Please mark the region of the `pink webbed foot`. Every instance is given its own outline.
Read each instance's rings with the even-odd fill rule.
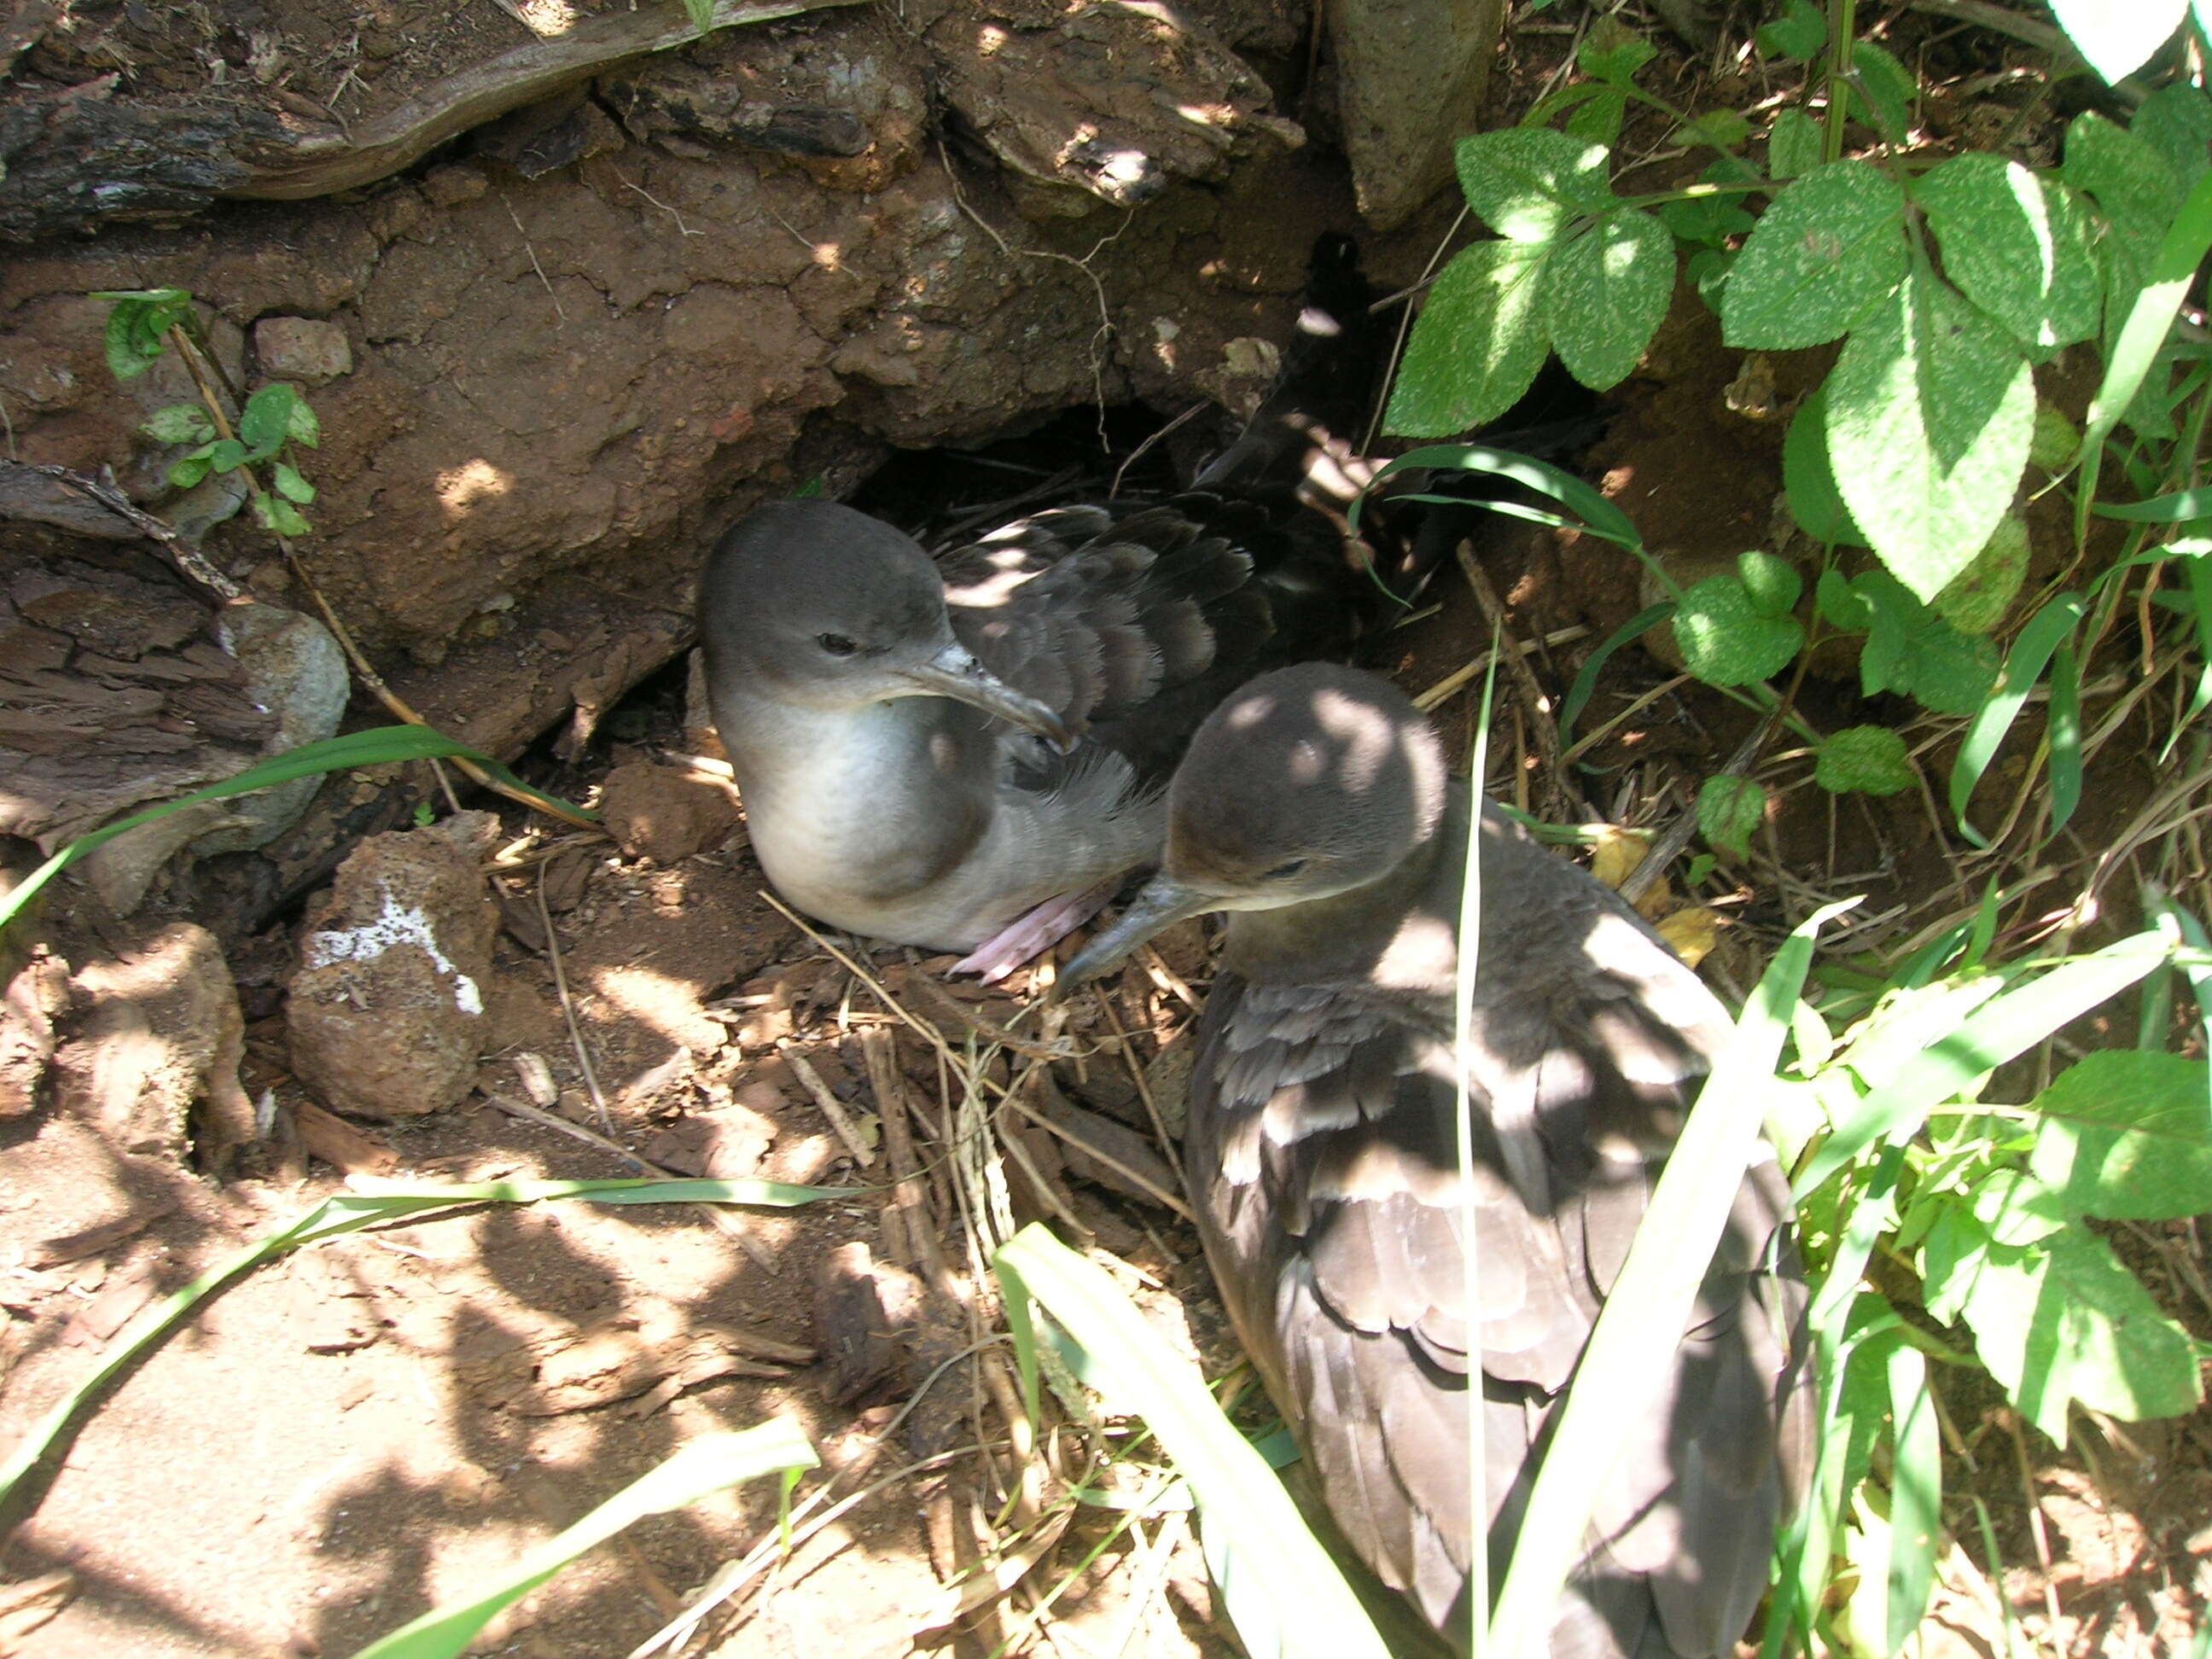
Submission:
[[[975,973],[986,983],[994,983],[1054,945],[1099,912],[1119,884],[1118,875],[1080,890],[1048,900],[979,944],[969,954],[953,964],[950,973]]]

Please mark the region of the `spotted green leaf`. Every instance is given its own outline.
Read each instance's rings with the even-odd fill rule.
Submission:
[[[2212,1071],[2204,1061],[2154,1051],[2091,1052],[2053,1081],[2031,1105],[2041,1120],[2029,1164],[2035,1175],[2056,1192],[2066,1212],[2114,1219],[2168,1219],[2212,1212]]]
[[[1710,844],[1738,858],[1748,856],[1749,839],[1763,820],[1767,800],[1764,788],[1753,779],[1723,774],[1706,780],[1700,790],[1696,808],[1698,830]]]
[[[1515,127],[1463,137],[1455,146],[1456,169],[1467,202],[1476,216],[1504,237],[1525,243],[1549,240],[1573,218],[1602,210],[1617,202],[1605,175],[1606,148],[1547,128]]]
[[[2023,586],[2031,549],[2026,520],[2009,513],[1999,523],[1984,548],[1935,598],[1932,607],[1943,620],[1965,635],[1990,635],[2002,621]]]
[[[1676,266],[1673,239],[1660,221],[1641,210],[1626,210],[1605,216],[1557,246],[1545,269],[1541,307],[1548,319],[1552,344],[1571,374],[1592,390],[1605,391],[1621,381],[1635,368],[1664,317],[1674,290]]]
[[[1730,270],[1720,307],[1726,343],[1740,348],[1784,349],[1821,344],[1845,333],[1896,289],[1905,270],[1903,192],[1888,176],[1866,162],[1848,159],[1818,167],[1787,186],[1773,200]]]
[[[1876,795],[1895,794],[1912,786],[1913,775],[1902,738],[1887,728],[1863,725],[1833,733],[1820,744],[1815,758],[1815,782],[1834,793],[1856,792]]]
[[[1820,124],[1802,109],[1792,106],[1780,111],[1773,120],[1768,137],[1768,167],[1771,176],[1779,179],[1795,179],[1811,171],[1820,164],[1824,139]]]
[[[1539,301],[1542,272],[1552,250],[1549,245],[1502,240],[1474,244],[1454,257],[1432,287],[1413,331],[1386,410],[1384,425],[1393,434],[1443,437],[1502,415],[1527,390],[1545,360],[1548,339]]]
[[[1940,591],[1984,546],[2011,502],[2027,458],[2036,401],[2027,360],[1992,323],[1941,281],[1922,273],[1899,285],[1848,339],[1826,387],[1828,446],[1843,501],[1886,566],[1923,599]]]
[[[2102,298],[2087,213],[2080,200],[2061,183],[1994,155],[1975,152],[1939,164],[1913,186],[1912,198],[1924,210],[1942,249],[1945,273],[1964,295],[2002,322],[2016,340],[2042,359],[2059,347],[2091,337],[2098,329]]]
[[[1674,621],[1675,639],[1690,672],[1710,685],[1751,684],[1776,674],[1793,659],[1803,643],[1802,629],[1792,617],[1771,614],[1755,599],[1739,575],[1710,576],[1686,590]]]

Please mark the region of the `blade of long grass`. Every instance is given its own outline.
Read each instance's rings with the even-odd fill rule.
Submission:
[[[1809,1193],[1879,1139],[1899,1140],[1915,1132],[1931,1109],[1960,1092],[1969,1084],[2141,979],[2168,956],[2171,946],[2156,931],[2146,931],[2084,956],[2075,957],[1977,1006],[1948,1031],[1936,1036],[1886,1085],[1868,1093],[1838,1118],[1828,1138],[1810,1156],[1794,1184],[1800,1197]]]
[[[1038,1370],[1032,1297],[1085,1349],[1115,1408],[1140,1415],[1196,1494],[1205,1524],[1234,1554],[1239,1573],[1254,1580],[1276,1609],[1297,1609],[1280,1621],[1286,1652],[1322,1659],[1389,1659],[1388,1651],[1334,1561],[1306,1527],[1279,1479],[1222,1413],[1194,1365],[1166,1347],[1103,1269],[1069,1249],[1040,1224],[1032,1224],[1000,1248],[993,1258],[1016,1346],[1024,1398],[1033,1415],[1038,1405]]]
[[[1614,630],[1585,660],[1562,702],[1558,726],[1561,750],[1571,748],[1573,728],[1579,715],[1595,691],[1598,675],[1613,653],[1673,616],[1676,608],[1670,601],[1650,606]]]
[[[1966,821],[1966,811],[1972,793],[2053,653],[2079,625],[2083,613],[2082,600],[2070,593],[2057,596],[2041,608],[2021,629],[2008,653],[1997,685],[1974,716],[1962,741],[1949,780],[1949,804],[1961,833],[1976,847],[1988,847],[1988,841]]]
[[[2160,766],[2168,763],[2184,730],[2212,703],[2212,558],[2197,555],[2181,559],[2188,586],[2201,663],[2196,687],[2189,703],[2163,744],[2158,759]]]
[[[1821,926],[1858,902],[1854,900],[1819,909],[1786,939],[1757,987],[1676,1141],[1626,1260],[1601,1310],[1556,1419],[1553,1444],[1539,1470],[1490,1629],[1496,1659],[1539,1659],[1563,1585],[1579,1555],[1594,1498],[1619,1455],[1638,1399],[1679,1346],[1693,1302],[1717,1249],[1760,1129],[1765,1098]]]
[[[2137,295],[2108,359],[2106,371],[2089,409],[2077,458],[2084,458],[2099,450],[2135,397],[2172,329],[2177,313],[2208,251],[2212,251],[2212,173],[2197,179],[2162,240],[2144,289]]]
[[[258,791],[315,774],[419,759],[453,757],[469,760],[534,799],[551,799],[526,785],[494,757],[425,726],[403,725],[353,732],[300,746],[213,785],[130,815],[71,841],[30,873],[13,891],[0,898],[0,928],[4,928],[55,875],[114,837],[191,805]]]
[[[781,1183],[740,1181],[623,1179],[599,1181],[498,1182],[426,1187],[417,1183],[377,1183],[378,1190],[336,1194],[199,1276],[152,1308],[133,1330],[110,1349],[93,1372],[53,1407],[0,1464],[0,1505],[3,1505],[103,1387],[191,1316],[205,1297],[259,1265],[303,1244],[432,1211],[482,1203],[529,1203],[573,1197],[599,1203],[733,1202],[781,1208],[850,1194],[845,1189],[806,1188]]]
[[[2080,673],[2075,653],[2070,644],[2063,643],[2053,652],[2049,673],[2050,696],[2047,720],[2050,823],[2040,844],[2046,844],[2063,830],[2080,804],[2084,775],[2080,702]]]
[[[1892,1532],[1887,1600],[1887,1636],[1890,1652],[1901,1653],[1925,1613],[1936,1578],[1936,1547],[1941,1529],[1942,1467],[1937,1427],[1923,1356],[1910,1345],[1899,1345],[1888,1357],[1893,1431],[1893,1460],[1890,1512]]]
[[[1485,1659],[1491,1650],[1488,1625],[1490,1601],[1486,1538],[1490,1512],[1486,1491],[1486,1415],[1480,1374],[1481,1282],[1472,1118],[1470,1094],[1473,1003],[1480,966],[1480,946],[1484,897],[1480,854],[1490,726],[1493,710],[1497,667],[1503,649],[1502,617],[1495,625],[1470,754],[1469,808],[1455,975],[1455,1131],[1456,1166],[1468,1176],[1461,1185],[1459,1224],[1462,1249],[1462,1294],[1471,1321],[1468,1349],[1474,1362],[1462,1406],[1467,1418],[1468,1510],[1471,1521],[1468,1604],[1469,1659]]]
[[[1349,524],[1356,532],[1361,510],[1378,483],[1397,473],[1409,470],[1458,471],[1504,477],[1561,503],[1578,516],[1588,532],[1639,551],[1644,544],[1632,521],[1596,489],[1549,463],[1520,453],[1469,444],[1424,446],[1395,459],[1380,471],[1348,514]]]
[[[682,1446],[672,1455],[516,1563],[510,1572],[467,1603],[434,1609],[359,1650],[355,1659],[455,1659],[496,1613],[539,1586],[585,1553],[644,1516],[684,1508],[708,1495],[767,1474],[782,1472],[787,1495],[800,1471],[818,1466],[818,1457],[803,1431],[787,1419],[778,1417],[744,1431],[703,1436]]]

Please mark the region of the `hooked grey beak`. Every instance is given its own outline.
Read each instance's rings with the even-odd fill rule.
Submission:
[[[1176,922],[1221,907],[1220,896],[1194,890],[1163,872],[1154,876],[1111,927],[1093,937],[1082,951],[1060,969],[1053,994],[1056,999],[1115,966],[1143,943]]]
[[[902,672],[922,692],[952,698],[1042,737],[1065,753],[1074,746],[1075,736],[1058,714],[1041,702],[1020,693],[988,672],[971,653],[957,644],[946,647],[927,663]]]

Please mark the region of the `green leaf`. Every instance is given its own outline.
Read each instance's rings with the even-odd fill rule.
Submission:
[[[2029,1167],[2057,1194],[2068,1213],[2112,1219],[2168,1219],[2212,1212],[2212,1069],[2205,1062],[2155,1051],[2100,1051],[2089,1054],[2055,1079],[2030,1105],[2041,1117]]]
[[[2119,301],[2142,286],[2148,260],[2188,190],[2162,155],[2147,142],[2091,110],[2077,116],[2066,130],[2060,173],[2066,184],[2092,197],[2113,230],[2100,245],[2114,261],[2114,298]]]
[[[1609,214],[1557,246],[1543,273],[1540,305],[1549,317],[1552,345],[1575,380],[1595,391],[1607,391],[1633,371],[1664,318],[1673,293],[1677,266],[1671,236],[1660,221],[1638,210]]]
[[[1785,435],[1783,454],[1783,477],[1789,508],[1799,528],[1811,539],[1830,545],[1867,545],[1867,538],[1852,520],[1838,489],[1829,454],[1826,426],[1826,390],[1825,383],[1808,396],[1793,415]]]
[[[1786,616],[1794,611],[1802,592],[1802,580],[1794,565],[1786,560],[1760,550],[1748,550],[1738,556],[1738,573],[1755,608],[1771,616]]]
[[[2088,411],[2081,452],[2085,462],[2094,459],[2106,434],[2130,405],[2170,338],[2173,320],[2208,249],[2212,249],[2212,173],[2193,185],[2171,224],[2166,227],[2144,275],[2145,283],[2128,304],[2125,319],[2109,352],[2106,374]],[[2090,488],[2085,484],[2082,499],[2087,501]]]
[[[304,397],[295,397],[290,409],[286,428],[286,436],[291,441],[310,448],[319,447],[320,428],[319,419]]]
[[[2050,404],[2038,403],[2031,440],[2029,456],[2031,465],[2048,472],[2057,472],[2067,465],[2079,445],[2081,434],[2063,412]]]
[[[315,500],[317,490],[289,463],[279,460],[272,467],[272,482],[276,489],[289,501],[304,505],[312,503]]]
[[[2166,160],[2181,186],[2191,188],[2212,165],[2212,102],[2201,88],[2179,80],[2149,94],[2132,116],[2129,131],[2158,152]]]
[[[1782,16],[1758,27],[1754,38],[1758,49],[1764,55],[1807,63],[1819,54],[1827,41],[1827,29],[1822,9],[1808,0],[1785,0]]]
[[[1895,794],[1912,787],[1914,776],[1903,739],[1893,731],[1868,725],[1841,730],[1822,741],[1816,755],[1814,781],[1833,794],[1856,792],[1881,796]]]
[[[1618,13],[1601,13],[1590,25],[1576,49],[1577,65],[1583,75],[1623,87],[1656,55],[1656,50],[1648,40],[1621,21]]]
[[[1732,149],[1744,143],[1752,131],[1750,122],[1737,111],[1723,108],[1702,112],[1678,126],[1673,141],[1686,145],[1702,144],[1722,149]]]
[[[2109,83],[2117,82],[2143,65],[2179,28],[2187,9],[2187,0],[2051,0],[2051,10],[2070,40],[2094,70]]]
[[[1984,636],[1992,633],[2002,621],[2023,585],[2028,565],[2030,547],[2027,522],[2015,514],[2007,514],[1977,556],[1936,595],[1932,606],[1942,618],[1962,633]]]
[[[254,496],[252,505],[256,520],[264,528],[281,536],[299,537],[312,533],[312,526],[289,501],[278,495],[265,493]]]
[[[1608,87],[1586,85],[1568,90],[1587,90],[1590,95],[1577,100],[1564,125],[1564,131],[1572,137],[1609,148],[1618,138],[1626,117],[1627,95]]]
[[[1515,127],[1461,137],[1455,147],[1457,172],[1466,199],[1476,216],[1503,236],[1522,243],[1552,240],[1570,220],[1610,208],[1618,202],[1605,176],[1606,149],[1548,129]]]
[[[1698,828],[1709,843],[1741,859],[1748,856],[1750,836],[1765,819],[1766,793],[1755,780],[1723,774],[1707,779],[1700,789],[1697,805]]]
[[[183,404],[167,406],[155,412],[139,428],[157,441],[165,444],[204,444],[213,440],[216,433],[204,410],[198,404]]]
[[[2028,364],[2020,350],[1946,284],[1923,274],[1902,283],[1848,339],[1826,385],[1829,450],[1842,497],[1886,566],[1923,599],[1941,591],[1987,541],[2010,503],[2026,464],[2036,400]]]
[[[471,1600],[434,1608],[358,1651],[354,1659],[458,1659],[495,1615],[544,1583],[579,1557],[647,1516],[672,1512],[735,1485],[781,1471],[788,1482],[820,1462],[805,1432],[787,1419],[776,1418],[743,1432],[701,1434],[550,1540],[525,1553],[508,1571],[473,1586]]]
[[[1823,343],[1844,334],[1897,289],[1905,270],[1903,192],[1888,176],[1863,161],[1845,160],[1820,167],[1790,185],[1774,198],[1731,269],[1720,310],[1728,345],[1784,350]]]
[[[179,459],[170,465],[165,475],[167,481],[171,486],[181,489],[188,489],[196,486],[206,477],[211,467],[211,462],[204,453],[197,453]]]
[[[104,356],[111,374],[118,380],[130,380],[148,370],[161,354],[159,338],[149,350],[139,335],[143,310],[136,306],[119,302],[110,310],[106,324],[103,338]]]
[[[1815,587],[1815,603],[1819,616],[1830,625],[1843,631],[1865,633],[1872,628],[1874,611],[1872,600],[1851,584],[1839,571],[1831,567],[1821,573]]]
[[[687,17],[696,29],[703,34],[710,31],[714,26],[714,0],[683,0],[684,9]]]
[[[246,446],[235,439],[222,439],[207,447],[207,458],[212,469],[217,471],[231,471],[246,464],[249,458]]]
[[[2069,1228],[2029,1247],[1989,1246],[1973,1273],[1962,1306],[1981,1359],[2022,1412],[2056,1443],[2066,1444],[2071,1402],[2132,1421],[2181,1414],[2202,1400],[2196,1349],[2185,1330],[2163,1315],[2138,1279],[2116,1259],[2105,1240],[2082,1228]]]
[[[1679,239],[1692,244],[1720,248],[1732,236],[1747,234],[1755,227],[1757,221],[1745,210],[1733,196],[1705,195],[1661,204],[1653,210],[1656,217]]]
[[[1803,630],[1792,617],[1768,615],[1756,602],[1740,577],[1724,574],[1707,577],[1686,591],[1674,623],[1676,641],[1690,672],[1709,684],[1723,686],[1753,684],[1776,674],[1791,660],[1803,644]]]
[[[1881,571],[1869,571],[1855,579],[1853,588],[1869,603],[1869,640],[1861,655],[1862,687],[1869,696],[1886,690],[1910,695],[1935,712],[1969,717],[1980,710],[1994,689],[2000,662],[1995,645],[1985,640],[1962,634],[1911,594],[1896,579]]]
[[[247,401],[238,424],[239,437],[247,447],[247,459],[256,462],[273,455],[287,439],[292,410],[297,402],[295,389],[288,384],[278,382],[259,387]]]
[[[1462,431],[1506,412],[1532,383],[1546,356],[1548,335],[1538,301],[1550,245],[1493,240],[1473,245],[1459,252],[1439,276],[1415,325],[1384,416],[1386,429],[1401,436],[1443,436]]]
[[[1903,143],[1910,128],[1911,107],[1917,94],[1917,86],[1911,71],[1893,55],[1873,42],[1863,40],[1854,42],[1850,54],[1853,82],[1847,106],[1850,113],[1875,128],[1890,143]]]
[[[1927,214],[1942,248],[1946,276],[1971,300],[1999,319],[2020,343],[2041,356],[2095,334],[2101,313],[2101,288],[2085,207],[2063,184],[1994,155],[1977,153],[1957,156],[1937,166],[1916,184],[1911,195]]]
[[[1768,171],[1777,179],[1794,179],[1808,173],[1820,164],[1825,140],[1821,124],[1799,107],[1789,106],[1778,112],[1771,126],[1768,140]]]

